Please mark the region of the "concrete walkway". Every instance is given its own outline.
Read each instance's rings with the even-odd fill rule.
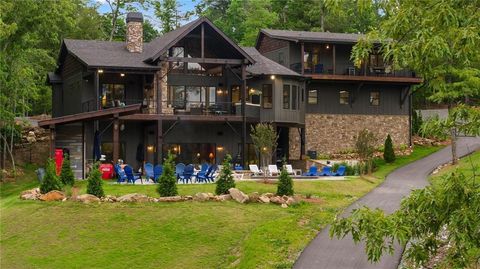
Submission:
[[[350,235],[340,240],[329,238],[329,226],[321,231],[316,237],[304,250],[294,265],[294,269],[320,269],[324,268],[345,269],[351,269],[356,268],[360,269],[372,268],[393,269],[398,267],[403,251],[403,247],[399,246],[396,247],[393,255],[385,254],[378,263],[372,264],[368,261],[365,252],[365,243],[360,243],[355,245]],[[412,189],[416,189],[423,188],[428,185],[427,177],[438,166],[451,161],[451,148],[447,147],[427,157],[396,170],[387,176],[386,180],[379,186],[347,208],[342,216],[348,216],[353,209],[366,205],[372,208],[378,207],[389,213],[393,212],[399,208],[401,199],[409,194]],[[480,138],[459,138],[457,148],[458,156],[463,156],[476,150],[480,149]]]

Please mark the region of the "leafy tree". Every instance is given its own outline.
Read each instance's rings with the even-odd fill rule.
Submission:
[[[392,141],[391,136],[388,134],[384,144],[384,154],[383,152],[384,159],[387,163],[391,163],[395,161],[395,154]]]
[[[87,193],[98,197],[104,197],[103,182],[101,178],[101,173],[99,169],[99,164],[97,161],[93,166],[91,171],[89,175],[88,174],[87,185]]]
[[[373,133],[366,129],[365,129],[361,131],[360,131],[356,139],[355,145],[356,151],[359,156],[359,157],[362,162],[367,168],[367,173],[371,173],[372,166],[373,166],[372,162],[373,154],[375,150],[376,137]]]
[[[163,170],[162,174],[159,179],[159,184],[157,188],[157,191],[160,195],[162,197],[174,196],[178,194],[177,190],[176,181],[175,171],[174,165],[175,167],[174,159],[174,155],[169,151],[166,159],[163,166]]]
[[[114,40],[115,34],[118,30],[117,24],[124,21],[123,17],[124,17],[125,13],[131,11],[137,11],[136,6],[139,5],[143,7],[148,1],[144,0],[105,0],[111,10],[106,14],[110,21],[110,32],[108,36],[108,40],[110,41]]]
[[[480,217],[480,185],[474,171],[473,176],[468,177],[461,173],[452,173],[422,190],[414,190],[409,197],[402,201],[400,209],[388,215],[379,209],[360,208],[353,211],[352,215],[347,218],[337,219],[330,230],[330,236],[342,237],[351,232],[354,242],[365,241],[367,254],[370,261],[377,262],[384,253],[392,253],[396,241],[403,245],[410,241],[411,247],[406,250],[404,254],[409,261],[416,265],[425,265],[437,252],[441,246],[448,245],[447,252],[446,268],[465,268],[478,261],[480,250]],[[442,234],[446,234],[446,240],[441,240]]]
[[[272,124],[266,123],[260,123],[255,126],[252,126],[250,135],[255,149],[258,154],[259,152],[261,162],[260,166],[264,167],[271,161],[272,155],[275,150],[277,146],[277,142],[278,136]]]
[[[232,157],[228,154],[227,154],[223,162],[222,167],[220,174],[216,183],[216,188],[215,192],[217,195],[224,194],[228,194],[230,188],[235,188],[235,182],[232,173],[231,167],[231,163]]]
[[[286,195],[290,196],[294,194],[292,178],[291,177],[288,173],[284,165],[282,167],[277,187],[277,195],[281,196]]]
[[[149,42],[156,38],[159,34],[157,30],[155,29],[150,20],[145,20],[143,26],[143,41],[145,42]]]
[[[161,32],[164,34],[168,32],[172,31],[179,27],[182,21],[188,20],[193,13],[194,12],[182,12],[180,9],[181,5],[175,0],[163,0],[154,2],[154,12],[156,16],[161,22]]]
[[[42,182],[41,183],[40,188],[40,192],[44,194],[49,192],[53,190],[61,190],[61,184],[56,174],[56,170],[54,162],[52,159],[48,159],[46,165],[46,172]]]
[[[64,186],[65,185],[73,186],[75,182],[75,178],[71,167],[70,162],[69,156],[65,154],[64,157],[62,164],[60,178],[60,180]]]

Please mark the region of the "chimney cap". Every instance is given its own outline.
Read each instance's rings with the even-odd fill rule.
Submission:
[[[133,22],[143,22],[143,14],[140,12],[129,12],[126,17],[126,23]]]

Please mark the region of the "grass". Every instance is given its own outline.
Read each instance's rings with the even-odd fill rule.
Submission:
[[[480,168],[480,151],[477,151],[460,159],[457,165],[449,165],[443,168],[437,173],[429,178],[431,181],[435,181],[444,176],[453,172],[460,172],[464,174],[467,178],[473,176],[474,171],[476,171],[477,178],[479,176],[478,172]]]
[[[0,207],[1,211],[0,228],[0,268],[218,268],[290,268],[299,253],[321,228],[328,224],[337,213],[382,182],[387,173],[400,166],[430,154],[439,148],[419,148],[410,157],[400,157],[394,164],[382,165],[369,181],[356,178],[346,181],[298,181],[293,184],[297,194],[310,194],[320,198],[321,203],[304,203],[284,209],[277,205],[259,204],[239,204],[235,202],[202,202],[130,204],[82,204],[74,202],[48,202],[22,201],[17,198],[21,191],[36,186],[35,177],[32,167],[25,168],[26,174],[14,183],[1,183],[0,188]],[[135,192],[157,197],[154,185],[132,186],[104,184],[105,194],[119,195]],[[253,182],[238,182],[237,187],[245,192],[276,192],[276,185]],[[180,195],[190,195],[199,192],[214,192],[215,184],[198,185],[178,185]],[[78,182],[81,192],[85,192],[85,182]]]

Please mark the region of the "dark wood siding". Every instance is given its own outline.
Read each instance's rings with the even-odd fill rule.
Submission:
[[[307,87],[308,90],[315,89],[318,91],[318,104],[307,104],[307,113],[332,114],[357,114],[376,115],[409,115],[409,102],[408,97],[401,106],[402,97],[406,93],[405,86],[386,85],[378,84],[372,84],[364,85],[358,90],[358,84],[350,84],[342,83],[332,84],[310,83]],[[380,92],[380,105],[376,106],[370,105],[370,92],[375,91]],[[345,90],[349,92],[351,103],[347,105],[340,103],[340,90]]]
[[[270,38],[270,37],[263,34],[261,34],[258,47],[258,51],[263,54],[264,53],[276,50],[282,48],[289,46],[288,45],[288,41],[278,39]]]

